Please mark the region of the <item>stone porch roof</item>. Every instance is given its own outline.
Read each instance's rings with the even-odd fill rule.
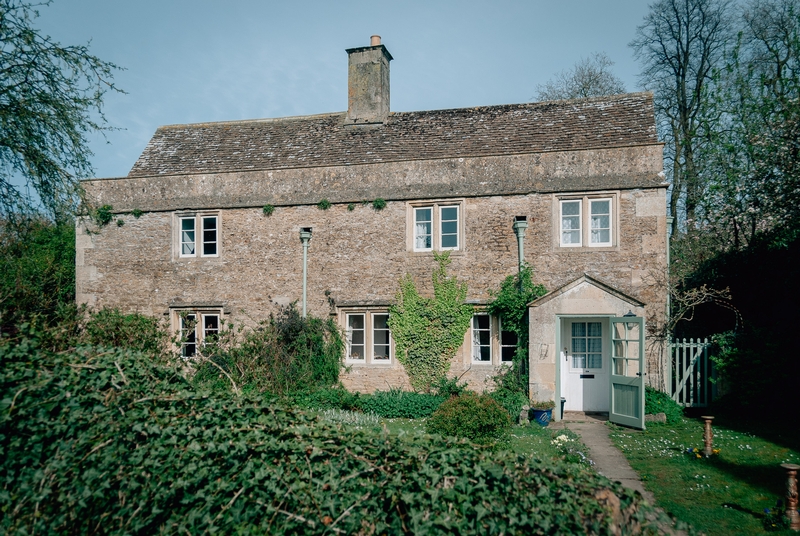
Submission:
[[[345,113],[340,113],[273,119],[163,126],[158,129],[127,176],[141,177],[320,167],[465,157],[495,156],[651,145],[658,143],[654,115],[653,98],[651,93],[632,93],[590,99],[413,112],[392,113],[385,124],[357,126],[344,125]]]

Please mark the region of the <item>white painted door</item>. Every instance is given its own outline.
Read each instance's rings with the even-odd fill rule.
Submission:
[[[562,396],[566,397],[565,409],[572,411],[599,412],[609,411],[609,378],[608,337],[609,325],[606,318],[566,319],[563,324],[562,340],[566,343],[562,355]]]
[[[644,356],[645,344],[645,334],[644,319],[633,315],[626,316],[611,319],[611,354],[613,365],[610,381],[610,396],[612,403],[609,418],[611,422],[641,429],[645,429],[644,418],[645,394],[644,381],[646,361]]]

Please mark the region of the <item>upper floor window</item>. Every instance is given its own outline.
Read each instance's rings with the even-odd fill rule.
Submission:
[[[219,219],[218,215],[199,214],[195,215],[183,215],[178,217],[179,227],[178,247],[180,257],[214,257],[219,255]]]
[[[613,245],[613,198],[608,197],[596,198],[583,197],[576,199],[562,199],[559,203],[559,242],[561,247],[609,247]]]
[[[412,250],[418,252],[448,250],[463,250],[462,207],[462,202],[436,202],[438,203],[416,204],[411,207],[411,234]]]
[[[346,322],[347,350],[346,358],[349,363],[389,363],[391,359],[391,337],[388,322],[389,316],[387,312],[352,312],[345,315]]]

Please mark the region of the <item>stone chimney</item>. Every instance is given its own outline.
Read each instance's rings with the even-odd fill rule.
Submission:
[[[393,58],[381,41],[380,36],[371,36],[371,46],[350,49],[346,50],[349,59],[348,74],[348,109],[346,123],[357,124],[384,123],[388,117],[390,109],[390,90],[389,63]]]

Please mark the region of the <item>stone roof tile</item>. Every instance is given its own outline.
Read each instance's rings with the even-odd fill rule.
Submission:
[[[657,140],[652,94],[633,93],[591,99],[453,109],[432,111],[392,113],[385,124],[352,126],[344,123],[345,113],[340,113],[273,119],[163,126],[158,129],[129,173],[129,177],[333,166],[461,157],[472,157],[605,148],[655,144]]]

